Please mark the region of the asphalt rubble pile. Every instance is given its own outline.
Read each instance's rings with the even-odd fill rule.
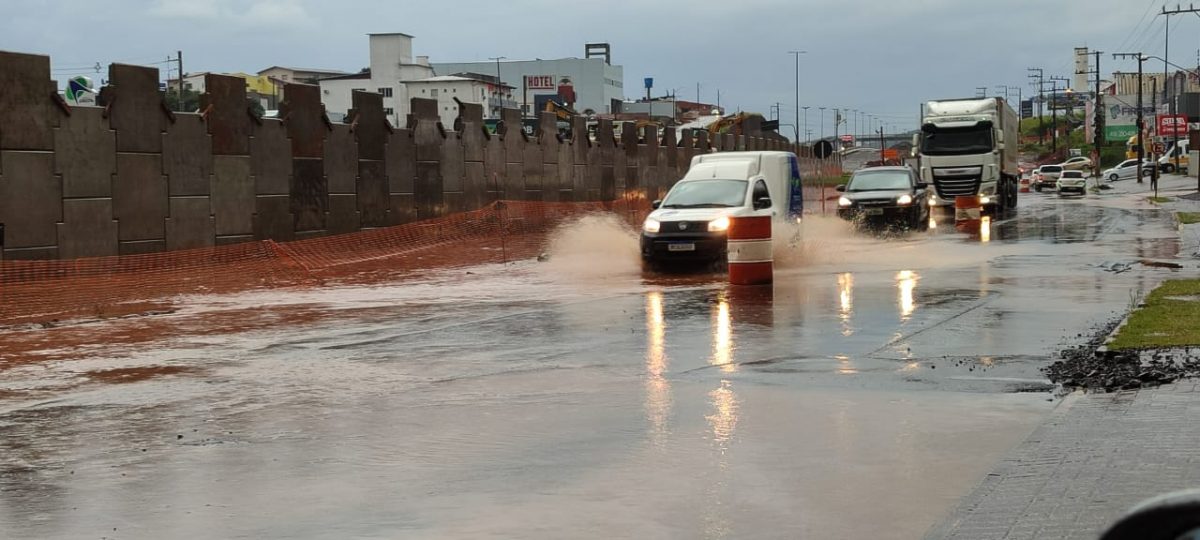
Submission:
[[[1200,377],[1200,350],[1189,348],[1176,348],[1118,351],[1099,350],[1115,326],[1115,322],[1083,344],[1059,352],[1061,359],[1042,369],[1050,380],[1068,390],[1078,389],[1109,392],[1150,387],[1171,383],[1183,378]]]

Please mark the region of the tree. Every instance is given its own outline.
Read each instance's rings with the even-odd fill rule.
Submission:
[[[183,108],[179,106],[180,102],[178,89],[170,89],[164,92],[164,100],[168,108],[173,111],[192,112],[196,112],[199,110],[200,98],[200,94],[190,89],[185,88],[183,94]]]

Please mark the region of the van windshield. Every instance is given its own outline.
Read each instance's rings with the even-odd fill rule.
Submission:
[[[671,190],[661,206],[665,208],[699,208],[736,207],[744,205],[746,196],[747,180],[710,179],[704,180],[694,180],[677,183]]]

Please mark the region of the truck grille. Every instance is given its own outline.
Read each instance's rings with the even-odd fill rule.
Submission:
[[[934,185],[938,195],[940,198],[951,199],[958,196],[969,195],[974,195],[978,193],[981,182],[980,176],[976,175],[967,175],[959,176],[939,176],[934,179]]]

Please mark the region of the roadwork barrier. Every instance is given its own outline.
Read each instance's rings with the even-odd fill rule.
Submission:
[[[512,261],[536,257],[545,246],[548,233],[562,223],[594,212],[622,216],[633,228],[650,210],[647,202],[638,198],[606,202],[554,203],[523,201],[497,201],[482,209],[396,226],[287,242],[268,240],[170,252],[63,260],[27,261],[0,260],[0,327],[24,324],[51,324],[71,320],[104,319],[170,310],[181,296],[240,292],[258,289],[386,282],[422,275],[422,270]]]

